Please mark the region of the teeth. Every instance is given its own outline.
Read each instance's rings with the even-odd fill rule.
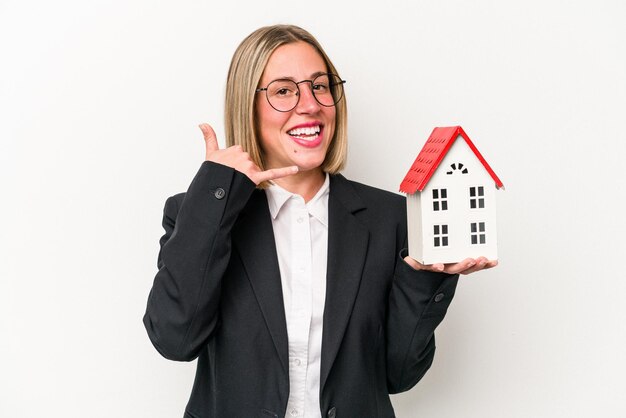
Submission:
[[[309,127],[298,128],[288,131],[289,136],[290,135],[296,136],[303,135],[314,135],[319,133],[320,131],[320,127],[318,124],[317,126]]]

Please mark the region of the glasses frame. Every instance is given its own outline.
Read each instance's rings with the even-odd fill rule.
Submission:
[[[344,95],[343,85],[341,91],[341,96],[331,105],[327,105],[320,102],[315,93],[313,89],[314,83],[319,77],[326,76],[333,77],[339,80],[339,82],[332,85],[338,85],[342,85],[346,83],[346,80],[342,80],[338,75],[331,73],[321,73],[314,78],[307,80],[303,80],[296,82],[290,79],[286,79],[284,78],[273,80],[265,87],[261,88],[258,88],[254,91],[257,93],[265,91],[265,95],[266,99],[272,108],[280,112],[289,112],[296,108],[299,102],[301,96],[300,91],[300,84],[305,83],[310,83],[310,86],[312,94],[317,103],[325,107],[331,107],[336,106],[336,104],[340,102]],[[271,102],[268,95],[268,89],[271,84],[278,81],[284,81],[286,80],[291,81],[296,85],[297,91],[297,100],[293,107],[287,110],[281,110],[276,108]]]

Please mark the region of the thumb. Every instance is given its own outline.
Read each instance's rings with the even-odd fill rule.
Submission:
[[[218,151],[219,147],[215,132],[209,124],[203,123],[199,125],[199,127],[203,134],[206,146],[207,157],[209,153],[213,151]]]

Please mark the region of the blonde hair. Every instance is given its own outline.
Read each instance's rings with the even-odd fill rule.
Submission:
[[[327,67],[328,72],[339,75],[335,67],[318,42],[310,33],[299,27],[291,25],[276,25],[259,28],[244,39],[235,51],[230,66],[227,79],[225,99],[225,137],[227,146],[241,145],[244,151],[248,152],[252,159],[262,170],[266,169],[263,152],[260,145],[255,119],[255,106],[256,90],[271,54],[279,47],[286,44],[302,41],[311,45],[319,52]],[[331,174],[339,172],[345,165],[347,154],[347,111],[345,94],[343,99],[336,104],[335,131],[325,158],[321,166],[322,170]]]

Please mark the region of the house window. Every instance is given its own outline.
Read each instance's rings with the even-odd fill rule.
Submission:
[[[473,245],[482,244],[486,244],[486,239],[485,222],[477,222],[475,223],[471,223],[470,227],[471,235],[471,244]]]
[[[448,210],[447,193],[447,189],[433,189],[432,193],[433,203],[433,211],[443,211]]]
[[[448,225],[434,225],[434,247],[441,247],[448,246]]]
[[[450,171],[447,171],[446,174],[448,175],[452,175],[455,171],[459,171],[463,174],[468,174],[468,169],[461,163],[452,163],[450,166]]]
[[[470,197],[470,209],[474,209],[478,208],[481,209],[485,207],[484,191],[484,186],[480,186],[476,187],[469,187]]]

